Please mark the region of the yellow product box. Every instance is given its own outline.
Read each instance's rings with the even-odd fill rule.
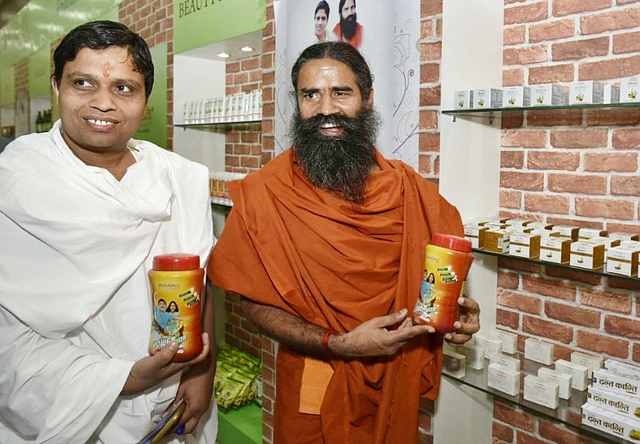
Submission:
[[[535,229],[542,230],[550,230],[553,228],[553,224],[537,221],[533,221],[526,225],[528,226]]]
[[[629,418],[609,410],[587,402],[582,407],[582,423],[596,429],[629,442],[637,442],[640,438],[640,421]]]
[[[570,249],[572,241],[570,238],[566,238],[554,236],[547,237],[541,237],[540,244],[540,259],[549,262],[558,263],[560,264],[569,262],[570,254]]]
[[[502,104],[502,96],[503,94],[501,89],[493,88],[487,88],[485,89],[480,89],[472,90],[473,109],[481,109],[500,108]]]
[[[633,76],[622,79],[620,83],[620,103],[636,102],[640,102],[640,76]]]
[[[590,80],[591,81],[581,81],[571,82],[569,85],[569,105],[592,104],[598,104],[603,103],[604,85],[602,82]]]
[[[577,241],[579,233],[579,227],[575,226],[555,225],[552,229],[552,235],[554,236],[571,238],[572,240]]]
[[[472,248],[483,248],[484,244],[484,234],[489,228],[485,226],[474,224],[475,225],[470,225],[464,224],[464,237],[471,241]]]
[[[596,237],[602,237],[607,235],[607,231],[598,229],[580,227],[578,231],[578,239],[588,239]]]
[[[540,244],[541,236],[528,233],[510,233],[509,254],[514,256],[530,258],[535,258],[539,257],[540,251]]]
[[[638,260],[640,252],[640,249],[632,247],[627,247],[619,245],[618,246],[612,247],[607,250],[607,255],[606,272],[616,274],[627,276],[638,276]]]
[[[597,269],[603,267],[604,263],[604,251],[605,247],[604,244],[591,242],[587,240],[588,241],[576,241],[571,244],[570,260],[569,262],[571,266],[588,269]]]
[[[531,92],[530,87],[526,86],[512,86],[503,88],[502,105],[503,108],[514,107],[525,107],[530,106],[531,100]]]
[[[609,239],[610,238],[619,239],[622,241],[639,241],[640,239],[640,235],[638,234],[627,233],[619,232],[613,232],[608,234]]]
[[[567,102],[567,95],[565,92],[565,86],[558,84],[539,84],[531,86],[531,106],[552,106],[565,105]]]
[[[508,225],[514,227],[525,227],[529,225],[532,221],[525,219],[508,219],[504,222]]]
[[[490,229],[484,232],[484,249],[488,251],[500,253],[507,253],[509,249],[510,240],[508,232],[502,229]]]
[[[464,90],[460,91],[455,91],[454,105],[454,109],[471,109],[473,100],[472,92],[469,90]]]

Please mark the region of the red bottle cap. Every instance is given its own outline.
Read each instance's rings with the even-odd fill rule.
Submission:
[[[153,270],[166,271],[193,270],[200,268],[200,259],[198,255],[182,253],[175,253],[171,254],[158,255],[153,258]]]
[[[457,251],[468,253],[472,252],[472,245],[471,241],[465,238],[457,236],[444,234],[440,234],[436,233],[431,238],[430,244]]]

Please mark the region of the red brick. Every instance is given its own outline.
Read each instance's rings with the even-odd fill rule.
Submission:
[[[552,126],[550,127],[565,126],[582,126],[583,121],[582,114],[582,110],[578,109],[563,109],[565,110],[541,111],[535,110],[527,112],[527,123],[529,127],[545,127]]]
[[[506,7],[504,11],[504,24],[506,25],[519,24],[540,21],[548,18],[549,13],[546,0],[534,3],[528,4],[522,6]]]
[[[596,153],[584,153],[583,164],[584,171],[591,172],[633,172],[637,171],[638,165],[638,152],[621,152],[619,153],[607,151],[608,152]]]
[[[580,155],[575,152],[560,152],[552,150],[531,150],[527,152],[527,167],[530,169],[555,170],[576,171],[580,166]]]
[[[570,327],[563,324],[546,320],[525,314],[522,321],[522,332],[533,334],[543,338],[547,338],[568,344],[573,340],[573,328]]]
[[[525,291],[571,302],[576,301],[576,286],[572,283],[562,282],[545,278],[540,276],[523,276],[522,278],[523,282],[522,287]]]
[[[509,67],[511,68],[504,67],[502,74],[502,82],[503,86],[514,86],[523,85],[525,82],[525,72],[523,68],[519,67]],[[504,120],[504,113],[503,118]]]
[[[518,209],[521,208],[522,193],[518,191],[500,190],[500,194],[499,201],[500,206],[504,208],[514,208]]]
[[[575,68],[573,64],[560,64],[558,65],[553,65],[537,67],[532,67],[529,69],[528,80],[530,85],[550,83],[567,83],[573,81],[574,79]]]
[[[549,191],[566,193],[582,193],[596,195],[604,195],[607,191],[607,176],[603,175],[579,175],[550,173],[547,178],[548,188]]]
[[[608,131],[605,129],[584,129],[580,130],[555,130],[551,131],[551,136],[550,141],[552,146],[558,148],[602,148],[607,146],[608,140]]]
[[[518,311],[536,314],[540,314],[542,309],[542,301],[538,298],[524,295],[524,294],[506,290],[499,290],[497,297],[497,304],[506,307],[516,308]]]
[[[598,80],[609,79],[632,76],[640,72],[640,56],[631,56],[626,58],[610,59],[592,62],[585,61],[580,64],[578,78],[581,80]]]
[[[430,132],[420,132],[419,135],[419,152],[433,152],[437,153],[440,149],[440,133]]]
[[[498,400],[495,400],[494,405],[494,418],[503,422],[519,428],[520,429],[532,431],[535,430],[537,421],[535,416],[511,405],[512,404],[507,404]]]
[[[431,84],[439,83],[440,79],[440,64],[428,63],[426,64],[421,64],[420,69],[420,83],[424,83]]]
[[[613,38],[613,45],[612,50],[613,54],[635,53],[640,52],[640,31],[635,31],[637,32],[632,32],[614,35]]]
[[[625,8],[584,16],[581,19],[581,25],[580,27],[582,35],[597,34],[603,33],[609,31],[614,31],[635,28],[640,25],[640,8]],[[590,4],[591,2],[582,2],[585,4]],[[608,2],[610,0],[598,0]]]
[[[611,334],[636,340],[640,339],[640,320],[636,319],[632,319],[614,315],[606,315],[604,325],[605,331]]]
[[[431,110],[421,110],[419,113],[420,129],[425,130],[430,130],[438,128],[438,112]]]
[[[420,44],[420,62],[431,61],[437,61],[439,62],[442,58],[442,43],[438,41],[439,42],[429,42]]]
[[[614,148],[635,149],[640,148],[640,129],[618,129],[612,131],[612,145]]]
[[[634,219],[634,202],[631,200],[613,199],[613,198],[608,199],[582,198],[576,198],[575,203],[575,213],[580,216],[594,218],[605,218],[629,220]]]
[[[492,425],[492,434],[494,439],[496,438],[502,440],[500,441],[509,443],[513,442],[514,436],[514,432],[512,427],[502,424],[498,423],[494,421]]]
[[[608,8],[611,6],[611,0],[591,0],[587,1],[581,0],[554,0],[553,5],[553,16],[563,16],[573,14],[578,14],[590,11],[600,10]]]
[[[532,46],[513,48],[505,48],[503,52],[503,62],[505,66],[514,65],[525,65],[539,63],[547,61],[548,57],[546,45],[537,45],[536,46]]]
[[[432,87],[420,87],[420,106],[439,106],[441,103],[441,88],[439,85]]]
[[[575,33],[575,23],[574,19],[564,19],[558,20],[533,24],[529,25],[529,42],[534,43],[543,41],[565,39],[574,35]]]
[[[613,108],[611,109],[588,109],[586,110],[585,124],[589,126],[637,126],[640,122],[640,109],[632,108]]]
[[[496,310],[496,324],[502,326],[515,330],[519,329],[520,325],[519,321],[520,317],[519,312],[502,309],[498,307]]]
[[[514,172],[502,171],[500,174],[500,186],[504,188],[510,188],[522,190],[535,190],[539,191],[543,189],[544,181],[544,175],[541,173],[532,173]]]
[[[421,12],[422,17],[435,15],[442,14],[442,0],[421,0],[420,4]]]
[[[599,309],[618,312],[624,314],[631,314],[633,307],[633,296],[627,293],[617,293],[593,287],[583,287],[580,291],[580,302],[582,305],[591,306]]]
[[[501,168],[513,168],[522,169],[524,164],[524,150],[507,150],[503,149],[500,153],[500,164]]]
[[[544,307],[544,311],[549,319],[555,319],[566,323],[593,328],[598,328],[600,325],[600,314],[598,311],[562,304],[547,300]]]
[[[571,207],[571,202],[569,197],[565,195],[539,193],[535,193],[526,193],[524,199],[524,210],[531,212],[540,212],[548,214],[567,214]]]
[[[597,38],[557,43],[552,44],[552,61],[576,60],[606,56],[609,51],[609,37],[599,37]]]
[[[555,444],[594,444],[593,438],[579,435],[575,430],[564,427],[559,423],[547,421],[540,421],[538,430],[541,437],[547,439]]]
[[[608,355],[626,359],[629,355],[629,341],[624,339],[616,338],[603,334],[586,331],[577,331],[576,336],[576,344],[583,349],[599,354],[605,353]]]
[[[506,147],[514,147],[537,148],[542,148],[546,146],[548,141],[548,132],[541,130],[502,130],[501,146]]]
[[[503,42],[504,46],[521,44],[525,43],[526,31],[526,27],[523,25],[515,25],[517,26],[505,27],[503,33]]]

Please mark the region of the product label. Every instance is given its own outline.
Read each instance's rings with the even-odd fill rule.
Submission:
[[[153,294],[153,318],[149,350],[152,355],[172,341],[179,343],[179,349],[173,360],[179,361],[192,359],[199,354],[202,348],[201,325],[201,314],[202,270],[166,272],[153,271],[149,272]]]
[[[471,264],[472,255],[453,251],[436,246],[429,245],[426,249],[425,263],[419,296],[412,314],[414,323],[433,325],[436,330],[442,332],[448,332],[453,331],[453,323],[457,320],[458,307],[457,300],[463,289],[463,283]]]

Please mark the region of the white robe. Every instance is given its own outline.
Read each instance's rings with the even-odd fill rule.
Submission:
[[[120,182],[104,169],[85,165],[69,150],[60,133],[60,121],[47,133],[22,136],[8,146],[0,156],[0,443],[137,443],[153,426],[153,420],[168,407],[178,389],[179,374],[141,395],[118,397],[135,361],[147,355],[152,311],[147,273],[154,255],[177,252],[199,254],[204,265],[214,244],[207,168],[147,142],[131,141],[130,148],[137,159]],[[217,430],[217,409],[212,396],[212,409],[200,420],[200,436],[177,439],[171,442],[214,443]]]

